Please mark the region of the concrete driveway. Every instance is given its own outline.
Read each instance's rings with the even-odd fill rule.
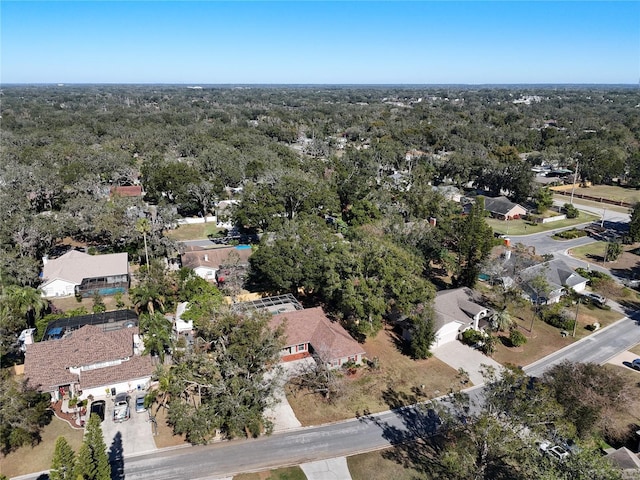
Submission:
[[[314,362],[313,358],[309,357],[303,359],[285,363],[280,365],[282,374],[278,379],[279,383],[276,387],[274,393],[274,405],[265,412],[265,416],[274,422],[274,432],[280,432],[301,427],[301,424],[296,417],[284,393],[284,386],[290,378],[300,374]]]
[[[469,375],[470,381],[476,386],[485,382],[480,372],[481,365],[487,365],[500,369],[501,365],[497,362],[479,351],[461,343],[460,341],[456,340],[437,347],[433,351],[434,356],[457,370],[461,368],[465,370]]]
[[[135,400],[136,392],[132,392],[130,402],[130,419],[120,423],[116,423],[112,421],[113,409],[113,401],[111,397],[100,398],[106,400],[106,406],[105,419],[102,423],[103,436],[111,457],[118,458],[138,454],[151,452],[157,450],[153,439],[152,424],[148,420],[148,412],[136,413],[135,408]]]

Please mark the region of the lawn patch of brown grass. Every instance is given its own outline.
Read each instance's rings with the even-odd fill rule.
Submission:
[[[368,339],[363,346],[369,359],[379,358],[379,369],[374,369],[364,366],[360,367],[355,375],[345,377],[344,395],[332,402],[327,402],[321,395],[299,390],[289,383],[286,388],[287,397],[299,421],[305,426],[314,425],[354,418],[356,413],[368,411],[372,413],[388,410],[391,403],[399,402],[406,405],[438,396],[447,392],[454,384],[457,371],[434,357],[424,360],[413,360],[400,352],[393,331],[386,328],[373,339]]]
[[[173,429],[167,422],[167,412],[165,408],[161,408],[156,414],[157,428],[157,435],[154,436],[154,440],[157,448],[163,448],[182,445],[189,445],[184,435],[176,435],[173,433]],[[153,412],[156,412],[157,404],[151,406]]]
[[[233,480],[306,480],[307,477],[299,466],[288,467],[265,471],[261,472],[240,474],[233,477]]]
[[[73,429],[65,422],[57,418],[53,417],[51,423],[44,428],[41,435],[41,442],[37,445],[33,447],[27,446],[21,448],[5,456],[0,456],[0,474],[5,475],[10,478],[16,476],[48,470],[50,468],[56,441],[59,436],[64,436],[73,449],[78,452],[83,440],[83,430]]]
[[[353,456],[347,458],[347,462],[350,473],[353,480],[386,480],[390,479],[399,480],[412,480],[416,478],[420,478],[420,474],[415,469],[407,468],[391,459],[386,454],[392,452],[392,449],[369,452]]]

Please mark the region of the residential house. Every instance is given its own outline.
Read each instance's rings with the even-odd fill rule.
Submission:
[[[566,288],[570,288],[577,292],[581,292],[585,290],[588,279],[581,276],[572,269],[561,259],[556,259],[532,266],[521,271],[520,276],[523,281],[524,289],[533,303],[557,303],[566,292]],[[538,291],[531,285],[531,281],[541,275],[544,277],[548,285],[548,289],[544,292]]]
[[[178,335],[191,335],[193,332],[193,320],[184,320],[182,317],[188,308],[188,302],[180,302],[177,306],[175,318],[173,324],[173,331]]]
[[[487,317],[490,315],[490,309],[478,303],[476,296],[472,290],[466,287],[455,289],[443,290],[436,293],[434,304],[436,339],[434,347],[442,346],[444,344],[456,340],[462,332],[470,328],[478,330],[485,326]]]
[[[308,309],[290,311],[274,315],[269,323],[273,329],[283,325],[286,344],[281,353],[281,358],[283,362],[301,359],[315,354],[331,368],[337,368],[350,361],[360,365],[366,353],[359,343],[355,341],[341,325],[328,319],[320,306]]]
[[[110,188],[110,197],[118,196],[123,197],[142,197],[144,193],[141,185],[131,185],[129,186],[114,186]]]
[[[100,255],[91,255],[76,250],[72,250],[55,259],[43,258],[42,283],[40,287],[44,297],[52,297],[76,295],[86,297],[92,296],[96,291],[102,295],[112,295],[118,292],[125,292],[129,287],[130,279],[127,253],[120,253]]]
[[[76,396],[82,400],[90,396],[104,396],[106,392],[115,392],[130,391],[145,388],[149,382],[154,368],[150,357],[140,355],[144,348],[137,327],[106,331],[98,326],[86,325],[61,339],[45,341],[26,345],[24,368],[25,377],[29,385],[43,392],[49,392],[53,402],[65,396]]]
[[[627,448],[626,447],[622,447],[612,451],[608,451],[606,458],[615,466],[621,470],[623,480],[624,479],[636,479],[640,478],[640,460],[637,455]]]
[[[197,275],[209,281],[216,281],[220,283],[224,282],[229,275],[240,275],[248,269],[249,264],[248,260],[252,253],[252,248],[247,245],[239,245],[237,246],[229,246],[205,249],[197,247],[188,249],[181,257],[182,266],[193,269]],[[227,277],[224,276],[226,271],[228,271]],[[223,267],[228,267],[225,271]]]
[[[511,202],[509,199],[503,196],[497,197],[484,197],[485,205],[485,210],[489,212],[493,217],[502,220],[509,220],[518,219],[522,216],[526,215],[527,211],[524,207],[516,203]]]

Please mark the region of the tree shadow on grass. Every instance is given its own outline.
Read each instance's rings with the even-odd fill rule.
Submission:
[[[125,480],[124,467],[123,447],[122,440],[122,436],[120,432],[117,432],[109,450],[109,461],[111,469],[111,480]]]

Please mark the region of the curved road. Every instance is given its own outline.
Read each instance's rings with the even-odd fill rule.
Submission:
[[[258,439],[228,442],[208,446],[184,448],[135,457],[127,457],[125,464],[125,480],[152,479],[166,480],[173,479],[212,479],[243,472],[259,470],[335,457],[352,455],[366,451],[384,448],[402,439],[407,433],[406,425],[422,424],[425,429],[434,428],[432,421],[412,408],[406,408],[398,411],[391,411],[372,416],[367,419],[353,420],[321,426],[305,428]],[[640,342],[640,312],[635,312],[631,318],[625,318],[608,327],[585,338],[525,368],[527,374],[537,376],[551,366],[564,360],[604,363],[618,353]]]

